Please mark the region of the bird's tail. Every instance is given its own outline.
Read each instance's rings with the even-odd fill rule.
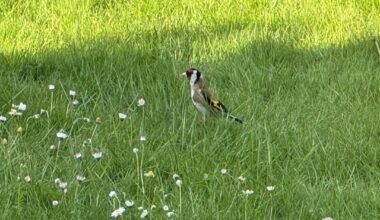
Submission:
[[[227,118],[228,116],[228,118],[233,120],[234,121],[239,123],[243,123],[243,121],[237,117],[230,114],[228,114]]]

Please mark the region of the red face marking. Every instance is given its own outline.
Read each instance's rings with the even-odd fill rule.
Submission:
[[[187,68],[186,74],[188,79],[190,80],[192,73],[193,75],[193,70],[194,69],[190,68],[188,70]]]

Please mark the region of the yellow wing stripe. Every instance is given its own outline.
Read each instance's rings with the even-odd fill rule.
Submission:
[[[222,107],[221,106],[219,101],[215,100],[211,100],[212,106],[218,109],[218,110],[223,111]]]

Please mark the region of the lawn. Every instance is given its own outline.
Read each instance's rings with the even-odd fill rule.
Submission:
[[[167,1],[77,0],[0,0],[0,117],[0,219],[110,219],[115,210],[123,213],[115,218],[126,219],[265,219],[380,219],[380,2],[376,0],[314,0]],[[192,104],[187,80],[177,75],[189,67],[200,68],[208,86],[234,114],[242,118],[245,123],[239,124],[220,118],[209,117],[205,123]],[[119,113],[125,114],[127,119],[120,119]]]

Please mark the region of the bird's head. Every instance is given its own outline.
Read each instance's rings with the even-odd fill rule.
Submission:
[[[193,84],[197,82],[202,76],[201,77],[201,72],[197,69],[193,68],[190,68],[188,69],[180,75],[185,76],[186,76],[189,81]]]

